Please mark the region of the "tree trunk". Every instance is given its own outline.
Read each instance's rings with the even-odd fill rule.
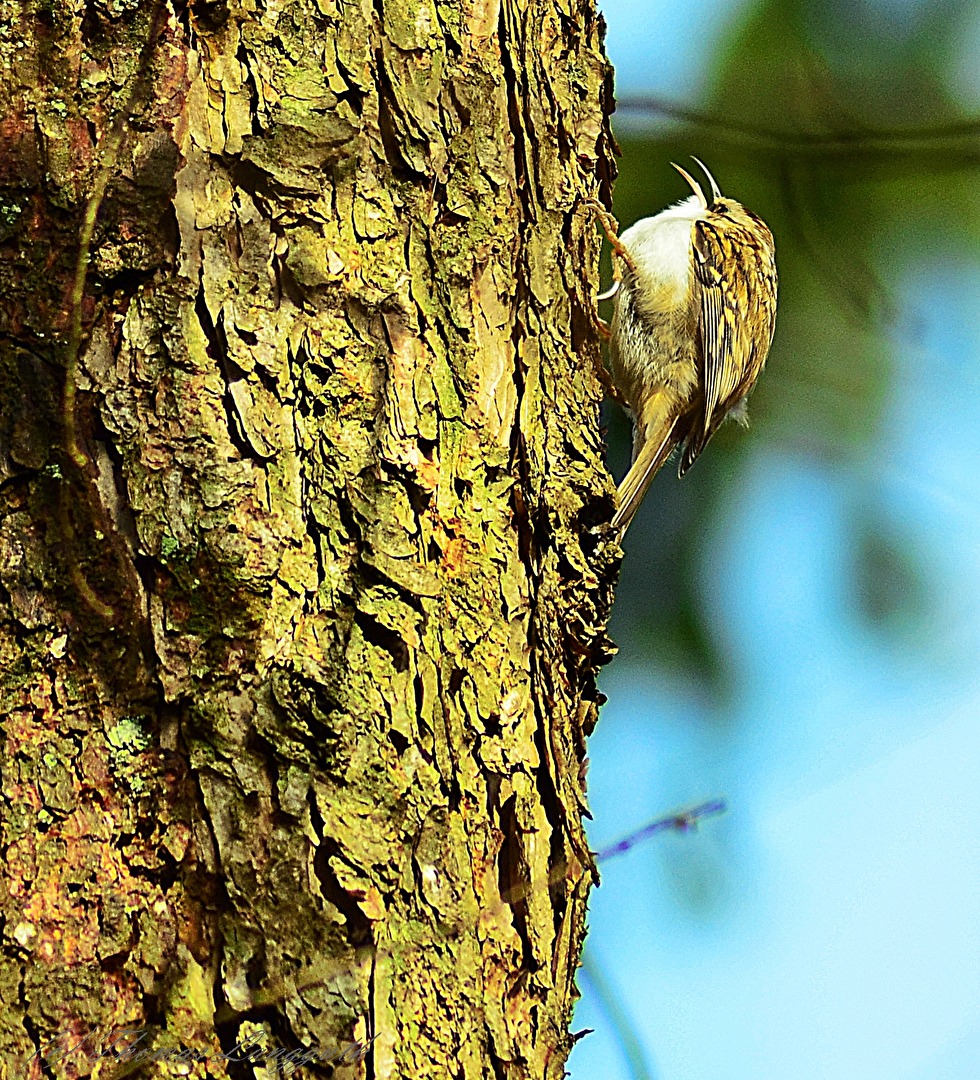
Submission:
[[[0,706],[6,738],[0,808],[3,848],[0,1074],[88,1075],[99,1056],[182,1047],[208,1057],[211,1074],[246,1075],[220,1055],[260,1035],[274,1049],[332,1055],[360,1040],[339,1066],[378,1077],[560,1077],[571,1042],[568,1025],[593,865],[583,836],[585,737],[596,721],[595,670],[610,655],[604,627],[619,552],[606,527],[612,505],[598,422],[597,342],[590,315],[598,246],[582,197],[608,194],[613,172],[602,26],[589,0],[560,5],[321,0],[150,6],[135,0],[4,2],[0,129]]]

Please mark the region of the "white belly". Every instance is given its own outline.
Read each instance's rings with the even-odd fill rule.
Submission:
[[[656,217],[641,220],[624,232],[620,239],[632,256],[637,268],[637,305],[643,313],[665,312],[682,305],[686,305],[692,281],[692,237],[693,217],[672,215],[670,210]]]

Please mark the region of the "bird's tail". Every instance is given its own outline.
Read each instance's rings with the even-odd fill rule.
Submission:
[[[676,445],[676,430],[679,418],[676,413],[665,410],[658,423],[647,429],[647,435],[628,472],[618,488],[619,506],[612,520],[612,527],[625,532],[632,520],[653,479]]]

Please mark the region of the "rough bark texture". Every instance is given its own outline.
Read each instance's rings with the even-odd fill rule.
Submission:
[[[181,1044],[214,1054],[262,1031],[278,1047],[324,1050],[375,1036],[367,1062],[344,1067],[377,1077],[561,1077],[591,866],[581,826],[586,735],[596,720],[595,670],[608,654],[604,628],[618,551],[604,529],[612,507],[598,424],[597,342],[588,320],[598,243],[578,200],[609,191],[608,75],[592,1],[315,0],[154,6],[134,0],[0,2],[0,705],[3,723],[0,1075],[85,1075],[96,1066],[82,1056],[31,1057],[52,1039],[155,1024],[143,1047]],[[242,1070],[212,1058],[211,1073]]]

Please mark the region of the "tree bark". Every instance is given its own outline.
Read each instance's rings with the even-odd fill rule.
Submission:
[[[86,1075],[125,1046],[198,1050],[194,1075],[246,1075],[220,1055],[258,1036],[281,1050],[332,1053],[360,1039],[368,1058],[310,1067],[386,1077],[562,1077],[592,862],[583,834],[585,738],[596,721],[595,671],[610,653],[604,629],[620,552],[606,526],[613,502],[599,427],[598,345],[590,317],[599,245],[580,199],[610,193],[609,77],[592,0],[491,4],[427,0],[165,3],[2,0],[0,191],[0,703],[3,721],[0,1071],[10,1075]],[[146,1076],[174,1067],[140,1061]]]

